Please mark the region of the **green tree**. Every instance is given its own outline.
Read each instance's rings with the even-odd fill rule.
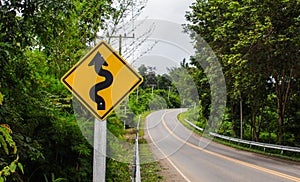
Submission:
[[[297,78],[296,71],[299,64],[299,31],[300,30],[299,17],[300,2],[296,0],[284,0],[252,1],[245,0],[241,1],[228,1],[211,0],[205,1],[199,0],[191,6],[192,10],[185,16],[190,23],[186,27],[196,41],[199,35],[203,37],[209,44],[215,52],[222,63],[227,81],[227,86],[230,99],[234,102],[238,101],[241,96],[247,98],[248,102],[251,106],[253,118],[251,123],[254,129],[255,114],[265,105],[266,96],[265,91],[271,83],[272,93],[276,93],[278,121],[278,143],[283,143],[284,121],[286,110],[290,97],[293,92],[293,84]],[[201,46],[198,40],[197,47]]]
[[[168,74],[164,74],[162,75],[158,75],[157,78],[157,88],[160,89],[164,89],[168,90],[172,85],[172,81],[169,75]]]

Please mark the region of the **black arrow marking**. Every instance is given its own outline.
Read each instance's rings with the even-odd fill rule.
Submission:
[[[106,106],[105,101],[102,97],[97,94],[98,92],[99,91],[109,87],[112,84],[113,80],[113,75],[108,71],[103,69],[103,66],[108,66],[107,62],[105,60],[99,52],[98,52],[93,59],[88,65],[90,66],[94,66],[95,72],[100,76],[104,77],[105,79],[104,81],[97,84],[90,89],[90,97],[93,101],[97,103],[97,110],[105,110]]]

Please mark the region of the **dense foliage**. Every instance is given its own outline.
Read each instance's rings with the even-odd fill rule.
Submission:
[[[1,145],[7,155],[1,151],[0,162],[0,170],[6,166],[10,167],[10,174],[1,172],[0,177],[4,176],[9,181],[48,181],[53,180],[84,181],[91,180],[92,148],[85,140],[80,131],[73,115],[70,102],[71,96],[59,81],[60,77],[81,57],[86,50],[88,43],[95,39],[95,32],[99,31],[106,16],[110,16],[112,9],[109,0],[95,1],[61,1],[57,0],[45,1],[11,1],[5,0],[0,2],[0,67],[1,71],[0,78],[0,104],[0,124],[5,124],[10,127],[12,133],[6,133],[2,126],[0,136],[6,138],[6,143],[13,147],[14,141],[19,149],[9,153],[4,141]],[[16,168],[18,164],[24,166],[24,174],[22,167]],[[11,140],[7,141],[11,135]]]
[[[196,42],[195,46],[200,53],[192,59],[192,64],[200,68],[194,71],[198,73],[202,69],[197,62],[198,57],[201,56],[201,47],[202,43],[199,38],[201,36],[207,41],[217,56],[222,65],[224,74],[226,79],[228,100],[227,105],[227,113],[222,128],[222,133],[234,136],[240,136],[240,115],[243,116],[243,131],[244,138],[267,142],[292,145],[300,145],[300,137],[299,133],[300,123],[296,118],[299,118],[299,77],[300,53],[299,49],[300,41],[300,2],[297,0],[268,0],[264,1],[256,0],[242,0],[238,1],[228,0],[197,0],[191,7],[192,10],[185,15],[190,24],[185,25],[186,30]],[[202,100],[200,110],[210,104]],[[243,112],[239,112],[242,107]]]

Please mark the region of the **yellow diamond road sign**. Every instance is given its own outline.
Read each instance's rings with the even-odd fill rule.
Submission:
[[[120,103],[143,82],[143,79],[134,68],[133,68],[104,41],[101,41],[63,76],[61,80],[62,82],[73,94],[92,114],[103,121],[114,109]]]

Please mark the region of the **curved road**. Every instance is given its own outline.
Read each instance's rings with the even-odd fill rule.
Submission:
[[[145,126],[145,132],[148,136],[149,143],[158,160],[162,159],[166,159],[186,181],[199,182],[248,182],[287,182],[296,181],[300,182],[300,163],[292,162],[276,159],[261,155],[230,148],[214,142],[210,142],[206,139],[200,137],[186,128],[177,120],[177,115],[183,110],[178,109],[174,110],[168,110],[156,111],[148,116]]]

